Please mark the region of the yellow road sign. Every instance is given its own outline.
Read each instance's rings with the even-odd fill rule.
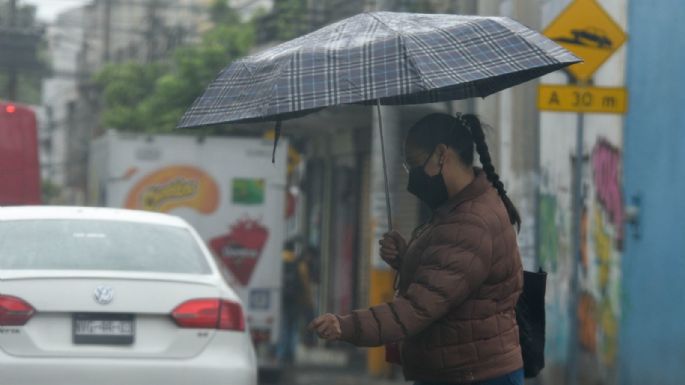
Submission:
[[[595,113],[612,113],[621,114],[627,112],[627,92],[625,88],[593,87],[566,86],[560,85],[541,85],[538,89],[538,106],[539,110],[572,112]]]
[[[578,81],[587,81],[598,69],[626,40],[626,36],[623,30],[595,0],[575,0],[547,27],[543,34],[580,57],[585,62],[569,66],[568,70]]]

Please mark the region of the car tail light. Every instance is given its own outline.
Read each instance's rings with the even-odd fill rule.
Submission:
[[[232,330],[245,331],[245,323],[242,308],[239,304],[233,302],[227,301],[221,301],[221,313],[219,323],[219,329],[226,330]]]
[[[22,326],[26,324],[34,314],[35,312],[34,308],[26,302],[21,299],[15,297],[0,295],[0,326]]]
[[[245,324],[241,305],[231,301],[215,299],[197,299],[188,301],[178,306],[172,313],[172,317],[179,326],[185,328],[212,329],[240,331],[245,331]]]

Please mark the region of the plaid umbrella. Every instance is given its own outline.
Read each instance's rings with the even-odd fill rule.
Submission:
[[[343,104],[377,104],[385,180],[388,225],[392,227],[380,105],[417,104],[486,96],[578,62],[579,58],[539,33],[505,17],[492,17],[378,12],[360,14],[248,57],[236,61],[224,69],[182,117],[179,128],[229,123],[277,120],[274,152],[279,138],[281,120],[302,116],[325,107]]]
[[[359,14],[259,53],[236,61],[224,69],[183,116],[179,127],[203,126],[221,123],[289,119],[332,105],[377,102],[386,105],[425,103],[485,96],[581,61],[576,56],[537,32],[505,17],[489,17],[379,12]]]

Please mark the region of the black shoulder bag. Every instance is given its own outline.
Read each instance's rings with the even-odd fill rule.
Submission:
[[[526,378],[536,377],[545,365],[544,358],[545,336],[545,297],[547,273],[541,269],[537,272],[524,271],[524,280],[523,291],[516,305],[516,316],[520,334],[520,342],[524,365],[524,374]]]

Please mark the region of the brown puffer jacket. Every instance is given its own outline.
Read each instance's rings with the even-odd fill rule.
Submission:
[[[515,309],[515,305],[522,290],[523,272],[514,229],[510,222],[504,204],[481,170],[476,169],[476,178],[472,183],[436,211],[431,222],[417,231],[402,259],[398,294],[394,301],[339,317],[342,331],[341,340],[360,346],[378,346],[391,342],[399,342],[404,373],[407,380],[466,383],[490,379],[515,371],[523,367]]]

